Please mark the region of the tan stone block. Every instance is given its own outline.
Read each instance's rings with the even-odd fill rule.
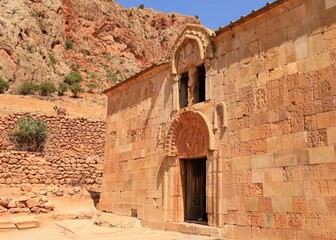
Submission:
[[[22,217],[20,218],[12,219],[12,221],[16,226],[19,229],[24,229],[37,228],[39,226],[39,222],[36,218],[32,217]]]
[[[241,240],[251,240],[251,227],[249,226],[235,226],[234,235],[235,233],[235,238]]]
[[[284,182],[284,172],[283,168],[269,168],[265,170],[264,179],[264,181],[271,182]]]
[[[269,137],[271,138],[266,138],[266,142],[267,152],[270,153],[278,152],[280,147],[279,145],[279,141],[278,137]]]
[[[246,211],[258,211],[258,199],[259,201],[258,197],[249,197],[245,198],[245,207]]]
[[[323,42],[322,33],[317,33],[319,34],[312,35],[308,37],[308,43],[309,55],[312,56],[320,53],[323,49]]]
[[[281,183],[279,183],[265,182],[263,185],[263,196],[268,197],[282,196],[283,192]]]
[[[245,142],[250,140],[250,129],[248,128],[244,128],[246,129],[241,129],[240,137],[242,142]]]
[[[298,61],[300,60],[308,57],[308,40],[306,35],[301,37],[300,37],[295,40],[294,45],[295,43],[296,60]]]
[[[297,157],[295,153],[293,152],[283,152],[281,153],[275,153],[273,154],[274,158],[274,166],[278,167],[279,166],[290,166],[297,165],[298,163]]]
[[[17,229],[16,225],[12,222],[8,220],[0,220],[0,230],[7,229]]]
[[[282,183],[282,195],[285,196],[303,196],[304,194],[304,186],[303,182],[286,182]]]
[[[252,169],[252,183],[263,183],[264,181],[264,169]]]
[[[336,127],[331,127],[327,129],[327,133],[328,145],[335,145],[336,143]],[[336,119],[335,120],[336,122]]]
[[[326,8],[327,9],[331,8],[335,6],[336,6],[336,0],[325,0]]]
[[[258,86],[260,86],[265,85],[270,78],[270,74],[269,71],[264,71],[266,72],[262,72],[258,74],[257,81]]]
[[[325,52],[323,52],[317,55],[316,56],[317,61],[318,63],[318,67],[321,68],[325,68],[329,66],[333,63],[333,61],[331,57],[331,55],[329,51]],[[335,39],[335,46],[336,44],[336,37]]]
[[[330,117],[330,116],[329,112],[323,112],[325,113],[321,113],[317,114],[317,123],[318,129],[320,129],[327,128],[331,126]]]
[[[332,111],[328,113],[330,113],[330,119],[331,125],[332,127],[336,127],[336,119],[335,121],[336,117],[336,111]]]
[[[221,237],[232,239],[236,238],[235,237],[234,232],[234,225],[225,224],[223,227],[222,229],[221,227]]]
[[[271,197],[260,197],[258,202],[259,204],[258,208],[259,212],[272,212],[272,201]]]
[[[244,157],[240,157],[234,158],[232,160],[232,169],[235,170],[240,170],[238,171],[250,169],[250,157],[248,156],[242,156]]]
[[[292,206],[292,201],[291,197],[274,197],[273,199],[272,197],[272,202],[273,212],[281,212],[285,213],[288,212],[292,212],[293,207]]]
[[[273,155],[274,154],[261,154],[257,155],[252,155],[251,158],[251,165],[250,163],[251,169],[255,169],[264,168],[272,167],[274,162]]]
[[[287,73],[287,68],[284,67],[284,66],[280,66],[275,68],[271,70],[270,71],[270,80],[278,79],[284,77]]]
[[[265,227],[270,228],[274,228],[275,226],[275,221],[274,214],[272,213],[265,213]]]
[[[335,151],[334,146],[325,146],[321,147],[309,148],[309,163],[311,164],[326,163],[330,162],[334,162],[336,161],[335,156]]]
[[[296,74],[298,71],[297,67],[297,63],[295,62],[291,62],[293,63],[288,63],[287,66],[287,74],[289,75]]]
[[[131,144],[126,144],[119,147],[119,151],[120,153],[132,151],[132,144],[130,143]]]

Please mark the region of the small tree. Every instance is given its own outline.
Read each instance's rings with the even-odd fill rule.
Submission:
[[[9,89],[9,85],[8,82],[7,82],[1,78],[0,79],[0,94],[1,94],[8,90]]]
[[[81,82],[82,81],[82,77],[80,73],[76,71],[71,71],[69,75],[66,77],[65,82],[70,85]]]
[[[17,149],[27,151],[37,151],[42,150],[47,138],[47,130],[48,126],[47,123],[40,119],[33,120],[31,117],[26,117],[18,120],[14,129],[11,133],[10,137],[12,141],[16,146]]]
[[[70,50],[73,49],[73,43],[70,39],[66,39],[65,44],[65,46],[66,50]]]
[[[93,82],[89,82],[85,85],[89,88],[89,92],[92,93],[93,93],[94,89],[97,89],[98,87],[97,83]]]
[[[59,96],[63,96],[66,91],[68,90],[69,86],[67,83],[61,82],[60,84],[59,82],[58,89],[58,94]]]
[[[78,98],[81,92],[82,93],[84,91],[82,87],[77,83],[74,84],[69,86],[69,88],[72,93],[74,98]]]
[[[47,96],[56,91],[56,88],[53,82],[48,81],[44,81],[46,82],[41,83],[39,87],[40,91],[40,95],[43,96]]]
[[[35,93],[35,92],[39,90],[39,86],[35,84],[32,82],[28,81],[24,81],[20,86],[19,84],[18,90],[19,94],[24,95],[31,95]]]
[[[49,58],[52,64],[54,65],[58,63],[57,59],[52,55],[50,55]]]
[[[140,9],[144,9],[144,4],[141,4],[137,7]]]

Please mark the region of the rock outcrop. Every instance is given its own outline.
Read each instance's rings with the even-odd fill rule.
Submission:
[[[1,0],[0,5],[0,71],[0,77],[11,83],[10,91],[14,91],[15,85],[26,80],[37,82],[48,80],[56,82],[63,81],[65,76],[73,69],[80,71],[84,77],[84,82],[95,82],[100,86],[105,88],[120,81],[153,64],[166,59],[170,56],[171,47],[182,28],[188,23],[199,23],[195,18],[182,16],[176,13],[166,14],[150,9],[133,8],[127,9],[111,0],[92,1],[88,0],[17,0],[13,1],[7,0]]]

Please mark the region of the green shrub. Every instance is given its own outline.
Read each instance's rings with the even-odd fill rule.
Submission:
[[[78,98],[81,92],[82,93],[84,91],[82,87],[77,83],[74,84],[69,86],[69,88],[73,95],[71,95],[75,98]]]
[[[198,14],[197,16],[196,14],[195,17],[198,21],[199,17]]]
[[[65,46],[66,50],[70,50],[73,49],[73,43],[70,39],[66,39],[65,44]]]
[[[58,95],[61,96],[63,96],[66,91],[68,90],[69,86],[67,83],[62,82],[60,83],[59,83],[57,91],[58,91]]]
[[[144,4],[141,4],[137,7],[140,9],[144,9]]]
[[[48,81],[44,81],[46,82],[41,83],[39,87],[41,97],[42,96],[46,96],[50,95],[50,94],[55,92],[57,90],[53,82]]]
[[[1,94],[8,90],[9,89],[9,85],[8,82],[7,82],[1,78],[0,79],[0,94]]]
[[[71,71],[69,75],[66,77],[65,82],[70,85],[81,82],[82,81],[82,77],[80,73],[76,71]]]
[[[15,127],[11,133],[10,140],[15,144],[16,148],[20,150],[31,151],[37,151],[42,150],[47,138],[47,130],[48,126],[47,123],[40,119],[33,120],[31,117],[26,117],[18,120]]]
[[[93,93],[94,89],[97,89],[98,87],[97,83],[93,82],[89,82],[85,85],[89,88],[89,92],[92,93]]]
[[[24,95],[31,95],[35,93],[35,92],[39,90],[39,86],[35,84],[34,83],[29,81],[27,81],[23,82],[20,86],[19,84],[18,92],[19,94]]]
[[[107,75],[108,80],[112,82],[114,84],[115,84],[119,83],[120,79],[119,80],[118,72],[116,73],[114,73],[110,71],[108,71],[106,77]]]
[[[50,55],[49,58],[52,64],[54,65],[58,63],[57,59],[52,55]]]
[[[168,41],[168,39],[165,35],[161,40],[161,42],[160,40],[161,45]]]

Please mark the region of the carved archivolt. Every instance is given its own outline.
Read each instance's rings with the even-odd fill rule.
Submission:
[[[180,158],[191,158],[202,157],[207,156],[209,150],[214,150],[214,138],[211,129],[211,125],[209,121],[203,114],[199,112],[189,111],[185,111],[180,114],[176,118],[171,125],[168,131],[166,140],[165,145],[165,156],[177,156]]]
[[[193,63],[196,64],[200,60],[204,60],[208,58],[214,58],[214,49],[210,37],[215,36],[215,32],[210,30],[204,26],[191,24],[185,27],[180,36],[177,40],[175,44],[175,48],[172,61],[172,74],[178,74],[180,69],[184,70],[184,66],[187,61],[191,64]],[[178,65],[182,63],[184,64],[182,67]],[[199,49],[195,50],[195,45]]]

